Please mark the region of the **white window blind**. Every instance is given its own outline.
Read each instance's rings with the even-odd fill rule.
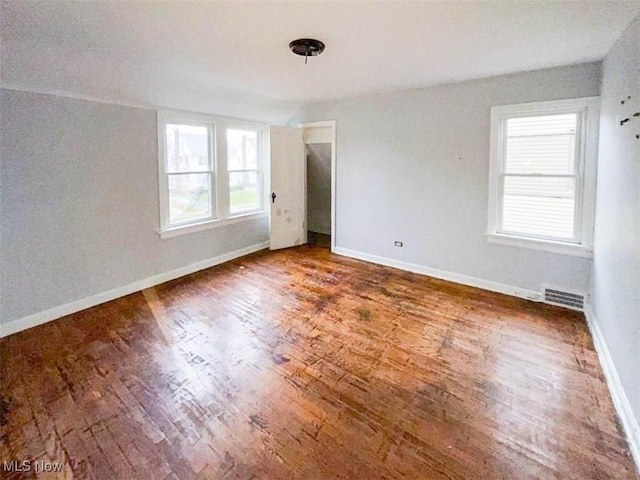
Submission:
[[[576,182],[578,173],[576,159],[576,137],[578,117],[576,113],[512,118],[506,120],[505,151],[502,173],[502,210],[500,232],[521,234],[576,242]]]

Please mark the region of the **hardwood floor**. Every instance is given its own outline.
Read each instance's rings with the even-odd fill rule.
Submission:
[[[258,253],[61,319],[1,340],[0,460],[62,462],[60,477],[114,479],[396,479],[638,479],[582,315],[577,313],[336,256],[324,248],[305,246],[285,251]],[[35,474],[31,472],[3,473],[3,478],[32,478]]]

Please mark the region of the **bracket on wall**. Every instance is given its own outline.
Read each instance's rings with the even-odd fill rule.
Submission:
[[[640,121],[640,111],[636,111],[633,113],[629,113],[625,115],[619,115],[616,120],[618,127],[623,127],[627,125],[631,125],[636,118]],[[620,101],[620,105],[629,104],[632,99],[632,96],[627,96]],[[640,132],[634,135],[636,139],[640,140]],[[624,118],[620,118],[624,116]]]

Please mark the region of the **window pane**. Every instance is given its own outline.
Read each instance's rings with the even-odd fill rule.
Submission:
[[[258,169],[258,132],[254,131],[249,131],[229,129],[227,133],[228,170],[249,170]]]
[[[575,169],[576,114],[563,114],[532,117],[512,118],[507,121],[507,133],[505,163],[505,173],[573,174]]]
[[[209,151],[209,138],[207,126],[202,126],[171,124],[165,124],[165,137],[167,164],[167,172],[198,172],[210,170]]]
[[[169,189],[169,223],[173,225],[185,222],[209,218],[212,217],[211,204],[211,180],[209,172],[201,174],[191,174],[169,175],[168,179]]]
[[[534,178],[512,177],[506,176],[504,180],[504,193],[501,231],[506,232],[551,237],[561,239],[572,239],[574,235],[575,187],[575,178]]]
[[[229,179],[230,201],[230,212],[235,213],[243,211],[254,210],[260,208],[260,203],[258,183],[258,172],[229,172]]]

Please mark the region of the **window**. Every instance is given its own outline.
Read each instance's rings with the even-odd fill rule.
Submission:
[[[590,257],[592,240],[595,180],[595,155],[597,138],[598,98],[579,99],[497,107],[491,110],[492,124],[489,217],[488,239],[493,242]]]
[[[255,130],[247,130],[227,129],[227,147],[230,213],[253,211],[261,207],[260,200],[262,196],[260,189],[261,183],[260,179],[259,138],[259,132]]]
[[[217,117],[180,112],[158,111],[161,231],[162,238],[265,215],[264,206],[263,169],[264,141],[266,126]]]
[[[169,208],[168,217],[168,226],[175,226],[196,221],[214,218],[213,200],[214,196],[214,177],[211,143],[213,136],[213,125],[194,125],[170,123],[165,123],[164,129],[166,156],[166,170]]]

